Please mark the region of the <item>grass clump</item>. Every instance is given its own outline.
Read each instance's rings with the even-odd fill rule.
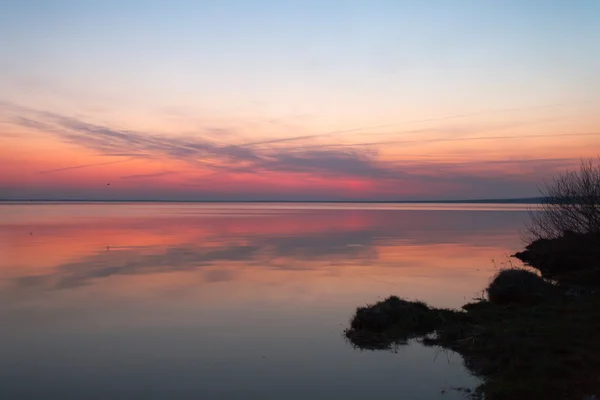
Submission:
[[[495,276],[486,290],[489,301],[495,304],[518,304],[527,305],[535,304],[556,294],[557,290],[555,286],[545,280],[533,272],[520,268],[511,268],[502,270]]]
[[[346,336],[350,338],[351,342],[361,348],[380,349],[385,349],[396,343],[401,343],[411,338],[425,335],[432,332],[454,315],[456,311],[441,309],[434,309],[419,301],[408,301],[395,296],[391,296],[374,304],[358,308],[351,320],[350,327],[346,332]]]

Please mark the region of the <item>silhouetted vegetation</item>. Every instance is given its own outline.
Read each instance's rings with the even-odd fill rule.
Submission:
[[[589,162],[582,162],[581,171],[561,176],[548,185],[543,193],[546,198],[538,215],[534,212],[528,230],[534,239],[525,249],[514,256],[540,272],[542,276],[523,268],[501,269],[486,289],[487,298],[464,305],[461,310],[434,309],[421,302],[406,301],[394,296],[369,306],[358,308],[344,334],[353,345],[365,349],[389,349],[413,337],[428,346],[437,346],[460,353],[471,373],[483,378],[483,384],[473,392],[475,396],[488,400],[519,399],[582,399],[589,395],[600,394],[600,341],[597,336],[600,330],[600,166]]]
[[[543,186],[540,190],[543,198],[538,210],[531,212],[531,222],[526,225],[530,240],[561,238],[565,232],[572,232],[578,234],[600,234],[600,158],[595,164],[593,160],[585,160],[581,162],[579,171],[570,171],[558,176]]]
[[[578,399],[600,390],[600,341],[596,339],[600,328],[598,313],[600,309],[600,295],[576,296],[561,292],[532,304],[504,303],[504,297],[499,305],[487,299],[467,304],[460,310],[435,309],[425,306],[420,302],[412,302],[391,297],[370,307],[362,307],[351,320],[351,327],[344,332],[351,344],[362,349],[384,350],[403,343],[409,338],[418,338],[425,346],[436,346],[459,353],[470,371],[483,379],[484,383],[472,393],[477,397],[488,400],[509,399]],[[384,314],[383,323],[373,323],[373,315]],[[503,281],[515,274],[504,275],[499,275]],[[522,282],[522,276],[517,276],[518,282]],[[499,286],[492,281],[491,287]]]
[[[564,284],[597,287],[600,283],[600,237],[600,233],[576,233],[567,231],[560,237],[549,239],[538,239],[529,244],[524,251],[516,253],[515,257],[534,268],[540,271],[543,277],[554,280]]]

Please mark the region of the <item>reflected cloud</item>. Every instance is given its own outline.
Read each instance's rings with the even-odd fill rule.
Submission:
[[[403,212],[367,210],[336,210],[320,211],[298,210],[275,214],[239,215],[233,218],[227,213],[218,213],[213,210],[205,215],[166,218],[157,216],[146,218],[123,217],[98,219],[96,223],[54,222],[38,227],[28,225],[23,227],[4,225],[0,230],[15,232],[35,230],[42,237],[55,240],[46,250],[59,253],[65,247],[63,259],[42,269],[12,268],[10,264],[3,267],[12,272],[5,281],[13,290],[56,290],[82,287],[107,278],[201,271],[205,282],[221,282],[235,280],[237,268],[249,268],[255,272],[273,270],[281,271],[320,270],[334,268],[340,271],[348,267],[422,268],[428,265],[432,257],[451,258],[463,251],[470,251],[477,257],[476,246],[486,248],[495,246],[497,237],[489,234],[491,225],[497,231],[514,227],[516,213],[459,211],[448,212],[420,211]],[[75,249],[69,251],[72,240],[83,240],[88,237],[96,243],[100,240],[114,240],[115,244],[82,254]],[[433,249],[436,253],[426,254]]]
[[[73,262],[57,265],[50,274],[32,277],[28,276],[13,279],[13,283],[18,287],[28,288],[39,286],[49,289],[64,289],[73,288],[90,284],[93,279],[106,278],[116,275],[138,275],[190,270],[213,265],[218,262],[251,261],[258,248],[251,246],[222,246],[215,249],[206,249],[200,246],[185,245],[187,246],[165,248],[157,246],[142,251],[137,249],[111,251],[107,250],[85,257]]]
[[[149,247],[114,250],[103,250],[75,261],[54,266],[51,273],[46,275],[17,277],[13,279],[13,284],[21,288],[44,287],[50,289],[69,289],[90,284],[93,280],[118,275],[140,275],[193,270],[217,265],[241,263],[245,266],[252,266],[282,269],[299,269],[298,264],[303,265],[301,269],[311,269],[310,262],[326,261],[340,264],[357,263],[377,259],[373,232],[359,232],[349,233],[341,231],[305,236],[261,236],[245,238],[248,244],[212,243],[206,246],[190,243],[167,247],[158,245]]]

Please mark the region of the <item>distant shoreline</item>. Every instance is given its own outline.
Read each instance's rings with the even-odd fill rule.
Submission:
[[[0,199],[0,203],[242,203],[323,203],[346,204],[538,204],[542,202],[543,198],[522,198],[518,199],[482,199],[460,200],[428,200],[376,201],[344,200],[153,200],[111,199],[107,200],[101,199]]]

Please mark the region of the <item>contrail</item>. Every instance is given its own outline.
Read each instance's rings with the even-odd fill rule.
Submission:
[[[122,160],[106,162],[89,164],[80,165],[49,170],[46,170],[40,171],[37,173],[44,174],[58,172],[76,169],[91,167],[97,166],[114,164],[127,162],[132,160],[130,159],[126,159],[128,160]]]
[[[399,140],[376,143],[358,144],[361,145],[393,144],[400,143],[429,143],[440,142],[463,141],[491,140],[498,139],[518,139],[541,138],[555,137],[576,136],[593,136],[600,135],[600,132],[593,132],[589,133],[574,133],[550,134],[528,135],[515,135],[493,136],[483,137],[485,136],[475,137],[453,138],[425,139],[421,140]]]
[[[600,132],[590,132],[588,133],[570,133],[527,135],[484,136],[474,137],[450,138],[426,139],[404,140],[395,140],[376,142],[349,144],[329,144],[299,147],[296,149],[317,148],[346,147],[374,146],[389,144],[410,144],[433,143],[441,142],[470,141],[487,140],[510,139],[529,139],[555,137],[576,136],[599,136]]]
[[[261,145],[309,139],[326,136],[335,135],[365,130],[386,128],[391,127],[418,123],[433,122],[471,117],[475,116],[486,115],[516,111],[539,109],[565,106],[572,104],[579,104],[590,103],[588,102],[580,102],[576,103],[559,103],[528,107],[518,108],[510,108],[484,111],[441,117],[407,121],[401,123],[364,127],[345,130],[333,131],[324,133],[277,139],[267,140],[239,145],[239,147],[249,146],[248,147]]]

